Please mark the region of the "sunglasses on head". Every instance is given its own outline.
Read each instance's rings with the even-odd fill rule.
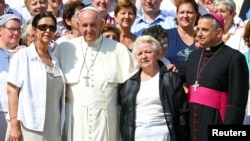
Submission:
[[[51,32],[55,32],[57,28],[55,28],[57,27],[53,25],[41,24],[42,25],[38,25],[37,28],[42,31],[46,31],[49,27],[49,29]]]

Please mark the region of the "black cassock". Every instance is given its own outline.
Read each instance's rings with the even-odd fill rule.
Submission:
[[[243,123],[248,96],[249,80],[249,75],[246,60],[243,54],[238,51],[231,48],[225,45],[222,41],[221,43],[214,47],[213,46],[209,52],[205,49],[199,49],[191,52],[186,62],[178,67],[180,75],[183,81],[187,82],[187,83],[190,88],[194,88],[195,81],[197,81],[199,85],[197,90],[202,87],[208,89],[214,90],[219,92],[226,93],[227,99],[225,104],[225,108],[224,117],[221,116],[220,110],[202,103],[189,102],[190,114],[190,137],[191,141],[208,141],[208,125],[229,124],[243,124]],[[211,101],[212,94],[208,92],[207,96],[210,98],[206,98]],[[211,98],[208,96],[211,94]],[[212,99],[213,101],[218,99]]]

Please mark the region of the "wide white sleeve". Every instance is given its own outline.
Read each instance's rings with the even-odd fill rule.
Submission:
[[[9,72],[8,76],[7,81],[8,82],[20,88],[22,86],[23,82],[23,77],[22,77],[24,73],[23,72],[25,67],[24,66],[24,61],[25,61],[24,57],[25,53],[24,49],[20,49],[17,53],[15,53],[10,61]]]
[[[132,53],[124,46],[119,44],[117,47],[117,74],[119,83],[123,83],[124,82],[136,73],[138,70],[139,69],[137,61]]]

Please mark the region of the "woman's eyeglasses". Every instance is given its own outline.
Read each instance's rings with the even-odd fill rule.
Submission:
[[[42,31],[46,31],[48,28],[51,32],[55,32],[57,28],[55,28],[57,27],[53,25],[41,24],[42,25],[38,25],[37,28]]]
[[[32,39],[35,39],[36,37],[36,35],[34,34],[27,34],[27,38],[28,37]]]
[[[2,26],[2,27],[7,29],[12,33],[14,33],[16,31],[19,33],[21,33],[21,28],[9,27]]]

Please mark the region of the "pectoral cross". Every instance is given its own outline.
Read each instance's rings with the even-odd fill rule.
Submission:
[[[10,60],[10,55],[9,55],[5,58],[8,60],[8,64]]]
[[[196,80],[194,85],[192,86],[194,89],[195,92],[197,89],[197,87],[199,87],[198,81]]]
[[[86,86],[89,86],[89,79],[92,78],[87,75],[82,77],[84,78],[82,79],[85,79],[85,82]]]

